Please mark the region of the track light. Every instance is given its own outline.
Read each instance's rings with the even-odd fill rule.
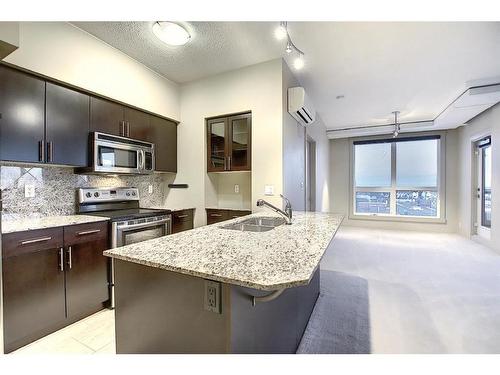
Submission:
[[[288,34],[287,29],[287,23],[285,22],[280,22],[280,24],[275,30],[275,37],[279,40],[281,40],[287,37]]]
[[[299,53],[298,57],[295,59],[293,64],[295,69],[299,70],[303,68],[304,67],[304,63],[303,54],[301,53]]]
[[[296,70],[299,70],[303,68],[305,64],[304,59],[304,53],[298,48],[296,46],[293,42],[288,32],[287,26],[287,22],[282,21],[275,31],[275,35],[277,39],[281,40],[285,38],[287,39],[287,42],[285,50],[286,54],[290,54],[295,51],[299,55],[293,60],[293,65]]]
[[[394,126],[395,126],[393,134],[393,138],[395,138],[399,135],[400,131],[400,124],[398,121],[398,116],[400,112],[398,111],[393,111],[394,117],[395,118],[394,122]]]

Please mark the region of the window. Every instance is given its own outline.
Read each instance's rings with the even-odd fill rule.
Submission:
[[[479,146],[481,158],[481,178],[480,195],[481,203],[480,201],[481,213],[481,225],[487,228],[491,228],[491,155],[491,137],[487,137]]]
[[[353,206],[355,215],[433,218],[440,218],[440,197],[439,193],[440,169],[440,135],[432,136],[412,137],[382,140],[355,141],[353,145],[354,149],[353,177]]]

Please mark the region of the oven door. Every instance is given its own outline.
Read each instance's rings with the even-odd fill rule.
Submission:
[[[171,233],[171,218],[166,218],[166,219],[154,222],[129,225],[119,225],[115,223],[112,224],[112,246],[113,248],[132,244],[164,236]]]

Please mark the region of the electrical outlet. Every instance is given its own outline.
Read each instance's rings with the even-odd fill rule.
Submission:
[[[205,310],[220,314],[221,312],[221,283],[208,280],[205,280],[205,287],[204,308]]]
[[[26,184],[25,187],[25,197],[27,198],[31,198],[35,197],[35,185],[31,184]]]
[[[149,185],[148,188],[148,193],[151,194],[153,193],[153,185]]]
[[[269,196],[275,195],[274,194],[274,185],[265,185],[264,194],[264,195]]]
[[[237,184],[235,184],[234,187],[234,191],[235,193],[239,193],[240,191],[240,186]]]

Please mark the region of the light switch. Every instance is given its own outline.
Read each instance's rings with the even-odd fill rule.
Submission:
[[[25,187],[25,197],[27,198],[31,198],[35,197],[35,185],[31,184],[26,184]]]
[[[237,184],[235,184],[234,187],[234,191],[235,193],[239,193],[240,191],[240,186]]]
[[[274,195],[274,185],[265,185],[264,193],[266,196],[270,196]]]

